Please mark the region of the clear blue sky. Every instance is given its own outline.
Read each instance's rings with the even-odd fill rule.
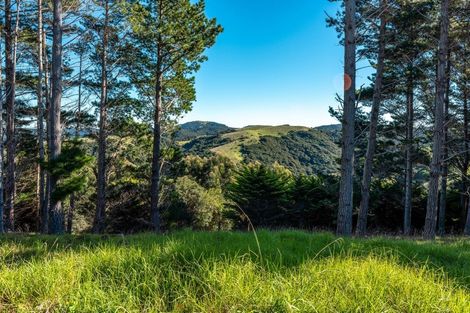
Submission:
[[[199,120],[220,122],[235,127],[257,124],[279,125],[283,124],[313,126],[337,123],[328,113],[328,106],[336,106],[335,93],[342,91],[343,53],[334,30],[325,26],[325,11],[331,14],[336,12],[338,5],[324,0],[206,0],[208,16],[215,17],[224,28],[215,45],[207,53],[209,61],[204,63],[197,77],[197,100],[192,111],[181,122]]]

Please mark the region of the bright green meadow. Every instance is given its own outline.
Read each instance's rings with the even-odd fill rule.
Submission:
[[[339,239],[328,233],[313,234],[299,231],[263,231],[257,233],[211,233],[184,231],[162,236],[147,234],[128,236],[94,236],[90,235],[57,237],[48,236],[8,235],[0,238],[0,312],[268,312],[470,312],[470,240],[450,239],[433,242],[381,238],[361,239]]]

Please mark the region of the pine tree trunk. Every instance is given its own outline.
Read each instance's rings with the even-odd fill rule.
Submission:
[[[355,92],[356,60],[356,27],[355,22],[356,0],[345,0],[345,57],[344,61],[345,67],[345,86],[342,125],[342,149],[341,172],[341,178],[339,194],[339,201],[337,223],[337,235],[350,236],[352,232],[353,191],[354,144],[355,116]]]
[[[45,115],[48,117],[50,116],[51,101],[51,95],[49,73],[49,64],[47,52],[46,41],[46,34],[44,28],[42,33],[43,37],[42,41],[43,45],[44,72],[44,80],[45,102]],[[45,193],[44,198],[43,205],[42,228],[41,226],[42,233],[49,233],[49,223],[50,195],[50,174],[46,170],[45,175]],[[50,119],[46,118],[46,136],[47,146],[50,152],[51,129],[50,124]]]
[[[77,111],[76,118],[75,137],[77,140],[80,136],[81,124],[81,112],[82,92],[83,58],[83,53],[81,50],[79,57],[78,90]],[[69,208],[67,218],[67,233],[71,234],[73,229],[73,216],[75,211],[76,201],[76,197],[75,193],[70,194]]]
[[[387,0],[382,0],[381,5],[381,13],[382,11],[379,39],[379,50],[377,63],[376,78],[374,88],[373,101],[371,113],[371,117],[367,149],[363,172],[363,176],[361,188],[361,199],[358,219],[356,233],[358,236],[362,236],[366,235],[367,229],[367,220],[369,208],[371,178],[372,180],[373,161],[376,147],[377,137],[377,131],[382,95],[382,86],[384,70],[385,52],[385,41],[386,23],[387,23],[384,11],[387,5]]]
[[[71,194],[70,197],[69,209],[67,213],[67,224],[66,230],[67,234],[72,234],[73,224],[73,217],[75,205],[75,194]]]
[[[52,58],[52,75],[51,73],[52,94],[51,105],[49,114],[51,138],[50,141],[50,160],[56,160],[61,152],[61,114],[62,82],[62,61],[63,57],[62,46],[62,0],[53,0],[53,35]],[[56,234],[60,234],[64,232],[64,214],[61,201],[54,196],[58,182],[58,177],[51,175],[50,178],[50,223],[49,232]]]
[[[445,233],[446,212],[447,192],[448,166],[448,162],[447,160],[449,156],[448,149],[448,131],[449,117],[450,85],[450,74],[451,70],[450,53],[449,49],[447,58],[446,81],[445,109],[444,112],[444,128],[443,151],[442,171],[441,184],[441,189],[439,195],[439,204],[438,227],[438,234],[442,237]]]
[[[408,77],[406,98],[407,104],[406,136],[406,146],[405,169],[405,188],[404,211],[404,223],[403,232],[405,236],[411,235],[411,222],[412,200],[413,176],[413,163],[414,143],[413,145],[414,137],[414,86],[413,69],[410,65],[410,73]]]
[[[107,55],[108,33],[108,18],[109,14],[108,1],[106,0],[105,3],[105,20],[103,32],[103,46],[101,58],[102,66],[100,109],[100,122],[99,131],[98,154],[98,166],[97,189],[97,199],[95,217],[93,231],[96,233],[102,233],[104,229],[105,217],[106,193],[106,144],[107,136],[106,132],[107,108]]]
[[[3,164],[4,166],[3,157],[3,151],[4,153],[3,146],[4,141],[3,132],[3,100],[0,100],[0,234],[4,233],[5,229],[4,228],[4,218],[3,220],[4,212],[4,200],[3,196],[4,188],[3,184],[4,178],[4,171]],[[0,99],[3,99],[3,77],[2,70],[3,72],[2,62],[0,62]],[[0,51],[2,48],[2,40],[0,35]]]
[[[5,84],[6,98],[6,109],[7,119],[6,130],[7,140],[6,144],[7,152],[7,162],[6,175],[5,192],[6,196],[5,209],[6,221],[5,226],[8,230],[13,231],[15,226],[14,224],[15,214],[14,205],[16,188],[15,165],[16,146],[15,129],[15,108],[16,86],[16,60],[17,42],[19,26],[19,12],[20,14],[19,0],[17,4],[16,24],[14,32],[12,29],[11,0],[5,0],[5,49],[6,65],[5,70],[6,80]]]
[[[43,89],[43,50],[44,52],[43,43],[43,39],[42,4],[42,0],[38,0],[37,4],[38,6],[38,32],[37,30],[38,47],[37,51],[38,55],[38,75],[37,98],[38,111],[37,116],[38,148],[39,163],[38,166],[38,208],[40,223],[40,228],[42,232],[45,232],[44,224],[44,218],[47,218],[47,209],[44,205],[45,191],[45,172],[41,164],[45,161],[44,134],[44,112]]]
[[[151,188],[151,220],[154,232],[160,232],[160,224],[159,201],[159,196],[161,168],[161,158],[160,154],[161,146],[161,124],[162,102],[162,92],[163,74],[161,70],[162,67],[161,62],[161,57],[160,48],[158,48],[157,81],[156,83],[155,98],[154,129],[153,134],[153,152],[152,165]]]
[[[464,158],[461,170],[461,179],[460,186],[461,184],[460,197],[461,221],[461,225],[464,229],[466,224],[468,193],[467,174],[470,162],[470,155],[469,150],[470,146],[469,141],[469,128],[468,93],[467,82],[465,77],[463,81],[460,88],[463,95],[463,132],[464,154]],[[467,64],[464,60],[464,65],[463,72],[466,73],[467,71]]]
[[[427,203],[425,225],[423,234],[425,239],[434,239],[436,234],[436,227],[438,207],[438,202],[439,180],[441,170],[442,152],[442,147],[444,135],[444,113],[446,86],[446,70],[448,50],[449,14],[448,15],[449,0],[441,0],[441,26],[438,57],[437,88],[435,108],[435,120],[433,140],[433,145],[432,158],[430,168],[430,172],[429,191]]]
[[[464,235],[466,236],[470,236],[470,201],[468,201],[468,205],[467,212],[466,220],[464,230]]]
[[[462,171],[462,195],[466,201],[464,200],[465,207],[463,216],[464,222],[464,235],[470,236],[470,203],[469,198],[465,196],[467,193],[467,173],[470,161],[469,148],[470,148],[469,141],[468,124],[469,120],[468,111],[468,98],[467,83],[465,80],[464,83],[464,142],[465,156],[464,163],[464,167]]]

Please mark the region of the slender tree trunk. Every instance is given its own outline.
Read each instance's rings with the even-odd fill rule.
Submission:
[[[373,161],[376,147],[377,137],[377,131],[382,95],[382,86],[384,70],[385,52],[385,41],[386,23],[387,23],[384,11],[387,5],[387,0],[381,0],[381,13],[382,11],[379,39],[379,50],[377,64],[376,78],[374,88],[373,101],[371,113],[371,117],[367,149],[363,172],[360,208],[359,213],[356,231],[357,236],[364,236],[367,231],[367,220],[369,208],[370,190],[373,166]]]
[[[37,34],[38,46],[37,52],[38,72],[37,100],[38,110],[37,122],[38,142],[38,153],[39,157],[38,172],[38,209],[40,220],[40,227],[42,233],[46,232],[44,219],[47,218],[47,207],[44,206],[45,190],[45,173],[42,164],[45,160],[44,135],[44,112],[43,89],[43,50],[44,52],[43,43],[43,39],[42,4],[42,0],[38,0],[37,4],[38,6],[38,30]]]
[[[71,193],[70,198],[69,209],[67,213],[67,217],[66,230],[67,234],[71,234],[72,233],[73,225],[73,217],[75,205],[75,194]]]
[[[466,220],[464,228],[464,235],[466,236],[470,236],[470,201],[468,201],[468,205],[467,212]]]
[[[15,169],[16,142],[15,133],[15,108],[16,86],[16,60],[17,42],[19,27],[20,2],[16,1],[16,24],[14,33],[12,29],[12,18],[11,11],[12,5],[10,0],[5,0],[5,48],[6,66],[5,70],[6,78],[5,86],[6,92],[6,103],[7,123],[6,127],[7,137],[7,157],[6,180],[5,188],[6,198],[5,206],[6,222],[6,228],[13,232],[15,226],[14,223],[14,206],[16,186]]]
[[[449,120],[450,84],[450,76],[451,70],[450,53],[449,49],[447,57],[446,82],[445,108],[444,111],[444,129],[443,148],[443,152],[442,171],[440,196],[439,201],[438,232],[438,233],[442,237],[445,233],[446,209],[447,195],[448,164],[447,160],[449,156],[448,149],[448,126],[450,119]]]
[[[465,79],[464,84],[464,120],[465,142],[464,144],[465,148],[465,170],[462,174],[462,184],[464,187],[463,194],[465,195],[467,192],[467,186],[466,182],[467,178],[467,172],[469,164],[469,147],[468,124],[468,95],[467,82]],[[467,211],[464,228],[464,236],[470,236],[470,202],[467,197],[467,205],[466,209]]]
[[[463,124],[464,132],[464,159],[461,171],[461,198],[460,200],[461,212],[465,212],[462,215],[463,217],[467,209],[466,203],[467,201],[467,173],[469,166],[470,161],[469,146],[469,120],[468,103],[468,99],[467,92],[464,86],[463,97],[463,120],[464,126]]]
[[[460,87],[463,95],[463,132],[464,140],[463,138],[464,148],[464,158],[461,170],[461,193],[460,198],[461,220],[461,225],[464,229],[466,224],[468,194],[467,174],[470,162],[470,155],[469,150],[470,146],[469,141],[469,127],[468,94],[467,75],[464,75],[463,81]],[[463,73],[467,73],[467,63],[468,62],[464,61]],[[467,46],[464,44],[464,56],[466,57]]]
[[[160,232],[160,224],[159,201],[159,196],[161,168],[160,166],[161,162],[160,149],[161,151],[161,125],[162,103],[162,89],[163,77],[161,59],[161,51],[159,46],[158,48],[157,79],[155,93],[155,111],[154,116],[153,149],[152,169],[151,184],[151,221],[155,232]]]
[[[79,60],[78,94],[77,107],[76,122],[75,133],[75,137],[77,140],[80,136],[81,124],[81,115],[82,81],[83,59],[83,51],[80,51]],[[74,192],[70,196],[69,210],[67,216],[67,233],[71,235],[73,228],[73,216],[75,211],[76,201],[76,196]]]
[[[43,48],[44,70],[44,79],[45,101],[45,115],[48,117],[50,116],[51,101],[51,96],[49,72],[49,60],[48,62],[47,48],[46,35],[43,24],[43,29],[42,33],[43,39]],[[42,233],[49,233],[49,225],[50,193],[50,174],[46,170],[45,175],[45,193],[43,203],[43,209],[42,224]],[[48,150],[50,151],[51,130],[50,123],[50,119],[46,118],[46,139]]]
[[[79,79],[78,92],[77,108],[76,125],[76,130],[75,137],[80,137],[81,125],[81,116],[82,112],[81,111],[82,99],[82,95],[83,75],[83,51],[80,52],[79,61],[79,74],[78,81]]]
[[[345,0],[345,57],[344,61],[345,67],[345,86],[342,125],[342,150],[341,173],[341,180],[339,194],[339,202],[337,222],[337,235],[350,236],[352,232],[353,191],[354,144],[355,116],[355,97],[356,55],[356,27],[355,22],[356,4],[356,0]]]
[[[413,163],[414,143],[413,145],[414,137],[414,86],[413,67],[410,65],[410,73],[408,77],[406,98],[407,106],[406,135],[406,146],[405,169],[405,188],[404,211],[404,224],[403,231],[405,236],[411,235],[411,223],[412,201],[413,177]]]
[[[62,61],[63,57],[62,46],[62,0],[53,0],[53,35],[52,58],[52,72],[51,76],[52,86],[52,100],[49,114],[51,138],[50,141],[50,160],[56,160],[61,152],[61,114],[62,82]],[[50,223],[49,232],[56,234],[60,234],[64,232],[64,214],[61,201],[57,199],[54,195],[56,191],[58,180],[58,176],[50,175]]]
[[[3,148],[4,139],[3,134],[3,100],[4,102],[3,95],[4,97],[3,91],[3,87],[2,70],[3,72],[2,62],[0,61],[0,234],[4,233],[4,222],[3,218],[4,214],[4,204],[3,191],[4,193],[3,186],[4,175]],[[2,37],[0,34],[0,52],[2,48]],[[0,58],[1,60],[1,52],[0,54]]]
[[[108,0],[105,0],[105,20],[103,32],[103,46],[101,58],[102,66],[100,112],[99,141],[98,144],[98,166],[97,189],[97,199],[95,217],[93,229],[95,233],[102,233],[104,229],[105,219],[106,193],[106,144],[107,136],[106,132],[107,116],[107,58],[108,32],[108,21],[109,13]]]
[[[435,121],[433,141],[433,146],[432,159],[430,167],[430,172],[429,191],[427,203],[426,216],[424,230],[423,234],[425,239],[434,239],[436,234],[436,227],[438,207],[438,201],[439,179],[441,169],[442,153],[442,148],[444,133],[444,118],[443,120],[446,88],[446,70],[448,50],[449,14],[448,15],[449,0],[441,0],[441,27],[439,44],[437,82],[437,88],[435,108]]]

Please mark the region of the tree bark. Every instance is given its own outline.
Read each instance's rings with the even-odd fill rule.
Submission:
[[[385,11],[387,4],[387,0],[381,0],[381,11],[382,13],[380,25],[379,40],[379,49],[377,63],[376,78],[374,87],[373,102],[371,112],[371,117],[367,149],[363,172],[363,175],[361,189],[361,199],[356,231],[357,236],[365,236],[367,231],[367,221],[369,208],[371,179],[372,179],[373,162],[377,140],[377,129],[380,111],[380,107],[382,98],[382,90],[384,70],[385,52],[385,42],[386,22]]]
[[[157,71],[156,76],[157,78],[155,90],[155,107],[154,120],[153,143],[152,173],[151,180],[151,220],[154,232],[160,232],[159,196],[161,168],[160,166],[161,162],[161,125],[162,103],[162,90],[163,78],[161,58],[161,50],[158,46],[158,52]]]
[[[448,135],[449,119],[450,89],[450,76],[451,70],[450,53],[449,49],[447,58],[446,79],[445,109],[444,110],[444,127],[443,150],[442,173],[440,190],[439,197],[439,204],[438,227],[438,234],[442,237],[445,233],[446,211],[447,197],[447,190],[448,168],[448,162],[447,160],[449,156],[448,147]]]
[[[38,171],[38,209],[40,221],[40,228],[43,233],[47,232],[45,219],[47,219],[47,208],[44,204],[45,192],[45,172],[42,165],[45,160],[44,135],[44,112],[43,89],[43,50],[44,52],[43,43],[43,32],[42,9],[42,0],[37,0],[38,10],[38,29],[37,34],[38,46],[37,50],[38,74],[37,97],[37,104],[38,108],[37,119],[38,145],[38,154],[39,158]]]
[[[4,188],[3,184],[4,178],[4,170],[3,153],[4,151],[3,146],[4,142],[3,125],[3,78],[2,70],[3,72],[2,62],[0,62],[0,234],[4,233],[5,229],[4,228],[4,218],[3,220],[4,212],[4,200],[3,196]],[[2,36],[0,36],[0,51],[2,48]]]
[[[50,140],[50,160],[54,161],[58,158],[61,152],[61,114],[62,82],[62,62],[63,58],[62,43],[62,0],[53,0],[53,35],[52,58],[52,72],[51,76],[52,90],[52,100],[49,114],[51,139]],[[49,232],[56,234],[60,234],[64,232],[64,214],[61,201],[54,196],[58,182],[58,177],[54,175],[50,175],[50,223]]]
[[[93,229],[94,233],[101,233],[104,231],[106,198],[106,148],[107,132],[106,128],[107,120],[107,58],[108,32],[108,27],[109,11],[108,0],[105,0],[105,17],[103,33],[103,43],[101,59],[102,65],[101,76],[101,87],[100,110],[99,143],[98,141],[98,166],[97,189],[97,199],[95,217]]]
[[[16,60],[17,42],[19,27],[19,14],[20,12],[19,1],[16,2],[16,24],[14,33],[12,29],[12,18],[11,11],[12,5],[10,0],[5,0],[5,50],[6,64],[5,71],[6,79],[5,83],[6,97],[6,105],[7,123],[6,127],[7,139],[6,145],[7,151],[7,160],[6,177],[5,190],[6,198],[5,207],[6,221],[5,225],[8,230],[13,231],[15,226],[14,223],[15,216],[14,205],[16,188],[15,165],[16,146],[15,129],[15,108],[16,86]]]
[[[465,226],[468,199],[467,192],[468,187],[467,182],[467,174],[469,166],[470,161],[470,157],[469,148],[470,148],[469,141],[469,122],[468,101],[467,88],[466,81],[464,81],[463,94],[463,117],[464,141],[464,158],[462,167],[461,172],[461,193],[460,197],[461,217],[461,221],[462,219],[461,225]]]
[[[412,201],[413,177],[413,163],[414,143],[413,145],[414,137],[414,85],[413,68],[411,64],[410,69],[410,73],[408,76],[406,99],[407,105],[406,135],[406,146],[405,169],[405,188],[404,211],[404,219],[403,232],[405,236],[411,235],[411,223]]]
[[[463,216],[465,221],[464,228],[464,236],[470,236],[470,202],[466,196],[467,190],[467,173],[469,165],[470,160],[469,151],[469,143],[468,124],[469,120],[468,111],[468,95],[467,82],[465,79],[463,85],[464,91],[464,132],[465,136],[464,141],[465,152],[464,169],[462,172],[462,183],[463,187],[462,194],[468,202],[464,201],[466,214]]]
[[[80,51],[79,58],[79,62],[78,85],[78,89],[77,110],[76,117],[75,138],[80,138],[81,122],[81,114],[82,92],[82,82],[83,60],[83,51]],[[70,198],[69,209],[67,215],[67,233],[71,235],[73,228],[73,217],[75,210],[76,201],[76,197],[75,193],[71,193]]]
[[[44,70],[44,80],[45,102],[45,115],[48,117],[50,116],[51,101],[51,96],[49,72],[49,62],[47,52],[47,48],[46,35],[44,27],[42,32],[43,40],[43,48]],[[46,171],[45,174],[45,192],[43,206],[44,207],[42,225],[42,233],[49,233],[49,225],[50,193],[50,173]],[[51,134],[50,119],[46,118],[46,139],[48,148],[50,148]]]
[[[436,227],[438,207],[438,200],[439,180],[441,168],[442,156],[442,148],[444,133],[444,118],[443,120],[446,88],[446,70],[448,50],[449,14],[448,15],[449,0],[441,0],[441,25],[438,58],[437,83],[437,88],[435,108],[435,120],[433,140],[433,144],[432,159],[430,167],[430,172],[429,191],[427,203],[425,224],[423,234],[425,239],[434,239],[436,234]]]
[[[345,0],[345,55],[344,59],[345,73],[345,86],[342,125],[342,150],[341,173],[341,178],[339,194],[339,201],[336,233],[339,235],[348,236],[352,234],[353,189],[354,142],[355,118],[355,103],[356,99],[355,95],[356,73],[356,27],[355,22],[356,4],[356,0]]]
[[[70,196],[69,211],[68,209],[67,215],[67,219],[66,230],[67,234],[72,234],[73,224],[73,216],[75,208],[75,194],[72,193]]]
[[[460,207],[461,211],[460,218],[461,222],[460,223],[463,228],[465,233],[467,216],[468,196],[468,179],[467,174],[470,162],[470,154],[469,150],[470,146],[469,126],[468,87],[467,83],[468,79],[467,70],[467,45],[464,45],[463,50],[464,59],[463,68],[463,73],[465,73],[462,81],[459,87],[463,95],[463,132],[464,154],[464,158],[461,170],[461,174]],[[469,234],[470,232],[470,224],[469,226]]]

